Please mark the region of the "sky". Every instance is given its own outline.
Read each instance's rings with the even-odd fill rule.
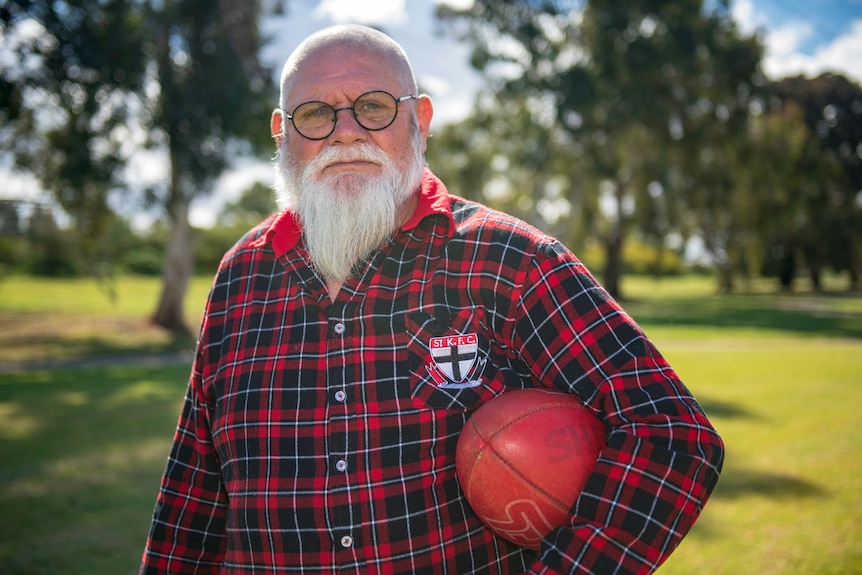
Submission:
[[[430,95],[434,103],[435,118],[431,128],[463,118],[470,110],[474,96],[481,88],[481,81],[469,66],[469,48],[441,33],[433,15],[436,5],[443,0],[287,0],[288,10],[284,17],[270,20],[263,29],[272,39],[261,55],[262,60],[278,73],[284,60],[298,43],[310,33],[333,24],[352,22],[377,26],[384,30],[403,46],[410,59],[422,90]],[[761,33],[766,49],[763,66],[768,77],[775,78],[798,74],[814,76],[824,71],[838,72],[862,84],[862,0],[732,0],[732,14],[743,33]],[[193,202],[189,216],[194,226],[210,227],[224,202],[233,201],[254,181],[272,183],[273,167],[267,159],[239,158],[233,168],[220,177],[210,197]],[[29,180],[0,168],[0,197],[38,197],[38,188]],[[142,181],[166,177],[164,161],[154,154],[140,156],[130,170],[130,176]],[[457,5],[472,0],[444,0]],[[147,221],[139,220],[138,225],[143,226]]]
[[[798,74],[814,76],[826,70],[837,72],[862,83],[862,0],[735,0],[732,5],[733,15],[742,31],[749,33],[759,31],[763,34],[766,50],[763,66],[766,73],[772,79]]]

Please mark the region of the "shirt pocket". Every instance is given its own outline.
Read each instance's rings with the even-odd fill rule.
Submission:
[[[454,313],[434,316],[424,313],[409,313],[405,319],[407,341],[406,346],[410,371],[411,396],[414,408],[423,408],[456,410],[471,410],[504,392],[507,387],[507,379],[498,368],[491,353],[490,333],[478,316],[470,310],[462,310]],[[517,382],[516,387],[525,387]]]

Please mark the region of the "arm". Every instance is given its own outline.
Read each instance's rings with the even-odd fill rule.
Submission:
[[[194,573],[219,573],[224,546],[225,511],[226,501],[219,465],[210,434],[208,410],[202,400],[200,370],[201,354],[198,353],[172,447],[156,504],[154,516],[139,572],[144,575]]]
[[[575,257],[558,245],[551,245],[536,261],[536,266],[527,274],[513,331],[513,340],[538,380],[547,386],[575,393],[607,424],[607,447],[601,453],[595,470],[574,506],[570,525],[553,531],[545,539],[531,573],[557,572],[574,574],[601,573],[651,573],[669,556],[696,520],[717,481],[725,452],[720,438],[685,386],[637,325],[596,282]]]

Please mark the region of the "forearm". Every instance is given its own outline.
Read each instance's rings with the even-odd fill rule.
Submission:
[[[601,453],[595,470],[574,506],[570,525],[554,532],[545,539],[540,556],[542,563],[562,573],[582,574],[591,573],[651,573],[666,559],[692,527],[716,484],[724,457],[724,449],[721,439],[690,396],[672,396],[662,400],[628,405],[615,394],[608,394],[605,404],[616,406],[616,411],[609,407],[605,417],[609,425],[606,448]],[[677,382],[673,389],[684,390]]]
[[[153,520],[142,560],[141,573],[146,575],[193,573],[218,573],[224,552],[225,513],[226,499],[219,471],[202,410],[193,390],[190,390],[185,402],[155,507]]]
[[[532,366],[536,379],[546,386],[577,394],[607,427],[607,447],[601,452],[594,472],[573,507],[569,525],[555,531],[545,538],[534,572],[540,573],[543,565],[566,574],[650,573],[662,563],[693,525],[717,482],[724,455],[723,442],[687,388],[639,327],[579,265],[554,259],[540,263],[525,287],[513,339],[526,363]]]

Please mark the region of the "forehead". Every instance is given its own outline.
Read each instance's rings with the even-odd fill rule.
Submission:
[[[316,52],[303,60],[297,67],[289,84],[287,92],[287,102],[294,106],[310,100],[321,100],[330,103],[341,103],[341,100],[352,100],[364,92],[375,90],[383,90],[391,93],[397,97],[401,96],[400,91],[404,90],[405,82],[400,68],[389,55],[369,49],[345,46],[333,46]]]

